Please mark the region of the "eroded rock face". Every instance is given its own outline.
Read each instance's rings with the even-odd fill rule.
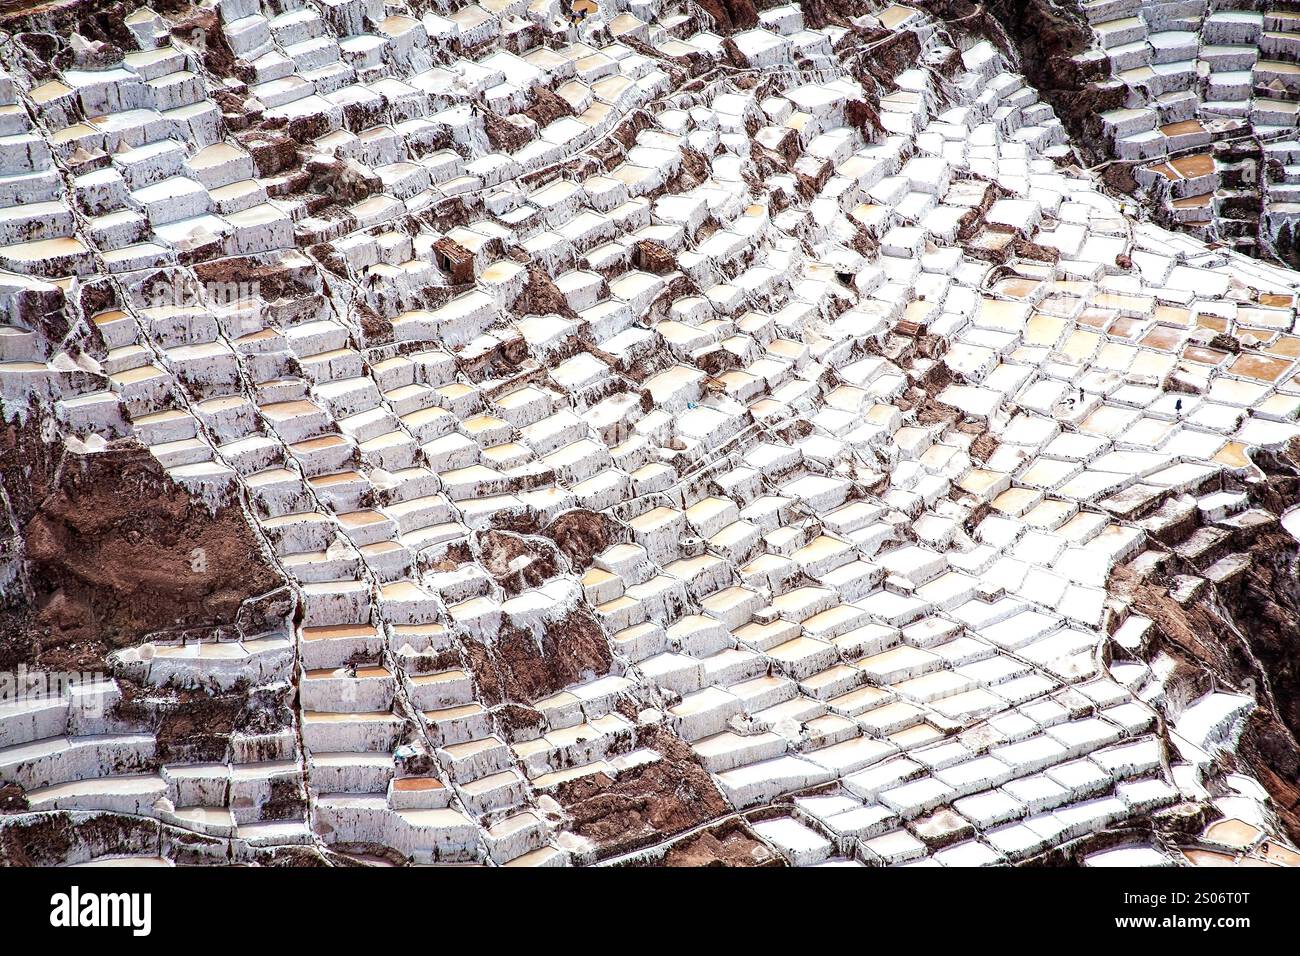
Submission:
[[[606,515],[582,509],[575,509],[562,515],[541,531],[543,535],[552,539],[568,560],[573,569],[579,572],[584,571],[590,566],[594,556],[603,551],[615,541],[615,523]]]
[[[51,814],[0,829],[0,859],[13,866],[55,866],[77,859],[79,849],[83,859],[156,845],[157,827],[152,821],[114,816],[76,818],[71,814]]]
[[[1300,542],[1272,521],[1229,539],[1231,574],[1201,589],[1189,603],[1174,599],[1172,575],[1182,570],[1177,558],[1158,574],[1141,579],[1122,568],[1111,582],[1114,590],[1154,623],[1159,647],[1179,663],[1175,682],[1184,698],[1193,699],[1223,682],[1251,693],[1259,703],[1244,724],[1235,754],[1224,758],[1258,779],[1271,794],[1279,819],[1294,841],[1300,834],[1300,674],[1296,664],[1300,638]],[[1263,454],[1258,459],[1268,469],[1244,487],[1251,499],[1269,511],[1259,512],[1266,517],[1293,508],[1300,485],[1294,444],[1277,455]],[[1196,522],[1178,528],[1170,542],[1175,547],[1196,531]]]
[[[728,830],[724,826],[716,833],[708,831],[682,841],[671,848],[663,860],[663,865],[671,867],[726,867],[785,866],[784,861],[761,842],[748,836],[738,828]]]
[[[639,735],[638,745],[653,748],[663,759],[619,773],[616,780],[599,773],[562,785],[556,798],[573,818],[573,832],[595,843],[598,857],[619,855],[665,839],[726,813],[729,806],[687,745],[668,732],[657,728]],[[745,856],[748,850],[729,846],[730,855]],[[683,857],[705,851],[684,849]]]
[[[758,15],[754,3],[750,0],[705,0],[700,5],[713,19],[719,31],[725,33],[752,28],[758,23]]]
[[[156,822],[116,813],[94,814],[61,811],[21,819],[0,831],[0,859],[13,866],[56,866],[71,862],[86,862],[115,855],[126,855],[159,858],[181,865],[221,865],[233,863],[263,866],[302,866],[349,865],[346,859],[311,846],[288,846],[252,848],[240,859],[231,859],[229,842],[171,826],[159,827]]]
[[[1300,712],[1296,705],[1300,687],[1296,667],[1297,638],[1300,633],[1300,580],[1297,575],[1298,542],[1280,530],[1256,534],[1249,547],[1250,566],[1232,582],[1217,587],[1185,608],[1153,584],[1140,585],[1135,607],[1154,619],[1167,648],[1189,668],[1183,679],[1191,683],[1191,691],[1209,688],[1217,678],[1254,690],[1260,705],[1244,727],[1235,760],[1269,789],[1280,819],[1294,839],[1300,838]]]
[[[1076,150],[1111,189],[1143,203],[1156,222],[1231,246],[1245,254],[1294,267],[1297,263],[1295,206],[1288,174],[1289,140],[1266,132],[1276,120],[1290,127],[1295,55],[1288,12],[1255,5],[1232,9],[1196,8],[1185,18],[1170,9],[1141,4],[1103,8],[1070,0],[1004,0],[978,5],[961,0],[937,0],[922,5],[948,19],[960,13],[967,25],[1010,52],[1070,129]],[[1157,92],[1147,85],[1153,68],[1164,73]],[[1233,45],[1230,63],[1219,59],[1223,45]]]
[[[294,726],[292,690],[286,683],[270,688],[243,688],[227,693],[206,689],[142,686],[121,678],[118,683],[123,694],[110,715],[132,727],[152,733],[156,740],[156,765],[212,762],[221,763],[231,759],[231,738],[236,735],[273,737]],[[283,782],[276,782],[272,787],[280,789],[271,802],[276,805],[262,814],[266,820],[300,817],[305,807],[305,796],[289,785],[295,796],[285,796]],[[267,756],[278,756],[273,749]]]
[[[508,593],[517,593],[531,587],[536,587],[555,577],[562,570],[559,556],[553,545],[543,539],[525,537],[494,529],[478,537],[480,560],[483,566]]]
[[[0,646],[0,666],[13,667],[22,662],[60,670],[103,670],[106,653],[146,641],[226,627],[232,634],[258,623],[249,602],[284,585],[282,579],[269,562],[237,502],[221,505],[214,511],[169,480],[155,458],[137,442],[123,441],[101,451],[78,453],[44,441],[33,418],[24,425],[12,422],[0,431],[0,462],[11,520],[22,542],[23,588],[10,591],[13,605]]]
[[[514,310],[523,315],[544,315],[555,314],[572,316],[573,310],[550,276],[540,268],[533,267],[529,269],[526,284],[513,305]]]
[[[466,646],[486,701],[491,704],[507,702],[532,704],[561,690],[568,685],[600,676],[608,672],[611,658],[607,639],[596,620],[586,610],[575,610],[557,621],[549,622],[544,626],[540,639],[528,630],[511,626],[503,627],[492,642],[467,641]]]

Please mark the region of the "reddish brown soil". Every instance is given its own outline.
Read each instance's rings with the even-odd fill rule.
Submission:
[[[1241,343],[1234,335],[1227,333],[1220,333],[1215,335],[1207,345],[1211,348],[1218,349],[1235,354],[1241,352]]]
[[[530,704],[557,692],[568,685],[608,673],[611,657],[608,642],[595,619],[585,609],[575,609],[563,621],[547,626],[539,643],[528,631],[505,625],[491,644],[471,640],[465,642],[485,702],[495,704],[510,701]]]
[[[674,846],[665,856],[662,864],[669,867],[735,867],[784,866],[784,861],[761,843],[748,836],[741,828],[737,827],[719,836],[712,831],[705,831]]]
[[[454,570],[463,564],[473,561],[473,555],[467,543],[463,542],[456,542],[451,545],[429,565],[429,570],[442,572]]]
[[[359,203],[371,195],[382,191],[383,185],[379,177],[360,165],[326,157],[316,157],[306,162],[305,169],[309,177],[304,187],[309,191],[328,196],[337,201],[349,204]]]
[[[394,335],[393,327],[391,321],[381,316],[358,299],[353,303],[359,318],[366,346],[371,348],[392,343]]]
[[[527,588],[539,586],[560,573],[560,560],[555,547],[548,542],[527,539],[507,532],[492,530],[478,536],[482,565],[509,594],[516,594]]]
[[[1239,755],[1268,788],[1293,839],[1300,840],[1300,727],[1300,563],[1296,542],[1283,532],[1277,531],[1257,535],[1251,543],[1252,564],[1242,578],[1225,588],[1218,588],[1222,604],[1226,607],[1268,680],[1270,693],[1261,695],[1270,708],[1255,713],[1248,726]]]
[[[91,847],[93,857],[133,847],[156,845],[156,822],[142,818],[105,814],[85,820],[75,825],[66,811],[41,815],[33,820],[0,830],[0,866],[55,866],[66,862],[77,846]]]
[[[195,696],[169,710],[162,719],[157,730],[160,758],[166,760],[222,761],[226,759],[230,733],[233,729],[233,717],[240,709],[237,701]]]
[[[118,679],[122,697],[112,715],[153,733],[157,739],[157,755],[160,762],[217,762],[226,760],[230,737],[234,733],[267,734],[292,724],[293,716],[288,704],[289,691],[239,690],[221,694],[212,694],[196,690],[179,690],[169,687],[142,688],[128,680]]]
[[[1127,567],[1115,569],[1109,587],[1132,599],[1134,609],[1150,618],[1156,627],[1156,644],[1182,663],[1179,679],[1190,683],[1189,694],[1200,694],[1211,688],[1217,676],[1238,687],[1253,685],[1260,706],[1250,715],[1235,758],[1271,792],[1279,817],[1293,839],[1300,840],[1300,674],[1300,593],[1296,542],[1280,531],[1255,532],[1242,544],[1253,557],[1249,569],[1232,583],[1219,587],[1207,586],[1203,595],[1186,608],[1172,598],[1160,580],[1139,581]]]
[[[938,424],[951,424],[959,417],[959,413],[950,407],[939,403],[928,396],[923,396],[915,406],[917,413],[917,423],[927,426]]]
[[[232,257],[195,266],[194,273],[201,282],[208,286],[231,285],[238,283],[255,286],[260,297],[266,301],[315,295],[318,291],[311,281],[312,271],[304,267],[294,268],[275,265],[263,265],[249,257]]]
[[[713,18],[717,32],[725,34],[752,28],[758,25],[758,14],[753,0],[699,0],[699,6]]]
[[[920,58],[921,50],[918,34],[910,30],[893,32],[882,29],[875,31],[853,30],[844,36],[836,47],[836,52],[842,54],[866,44],[873,46],[870,53],[863,58],[861,76],[867,89],[882,87],[887,90],[893,88],[895,78],[899,73],[916,65]]]
[[[494,710],[501,729],[510,741],[521,739],[521,735],[530,738],[542,733],[547,727],[546,719],[541,712],[533,708],[514,703],[507,703]]]
[[[540,533],[553,540],[568,560],[575,572],[581,573],[590,566],[596,555],[615,543],[616,524],[611,517],[585,509],[575,509],[561,515]]]
[[[682,160],[681,166],[675,175],[654,193],[657,194],[677,194],[688,191],[706,181],[712,172],[709,160],[696,150],[684,146],[680,148]]]
[[[845,120],[848,125],[858,128],[869,143],[882,130],[879,114],[865,100],[848,100],[844,108]]]
[[[800,7],[803,15],[805,26],[809,29],[822,29],[829,25],[837,25],[851,28],[852,24],[849,18],[872,12],[872,6],[859,0],[801,0]]]
[[[241,65],[228,43],[215,10],[200,10],[177,22],[172,28],[172,34],[190,43],[202,47],[203,66],[215,76],[222,78],[230,77],[246,80],[252,78],[247,66]]]
[[[1060,258],[1059,250],[1030,241],[1023,238],[1018,237],[1011,242],[1012,249],[1017,256],[1025,259],[1056,264]]]
[[[65,41],[75,32],[89,40],[110,44],[111,48],[99,56],[85,55],[75,65],[98,69],[119,64],[123,53],[137,49],[135,38],[125,24],[126,18],[140,3],[107,2],[100,0],[51,0],[45,3],[38,0],[3,0],[0,4],[0,27],[8,36],[27,30],[47,31]],[[53,64],[62,70],[75,63],[70,49],[65,48]],[[209,11],[215,22],[215,11]]]
[[[508,121],[489,110],[479,112],[483,119],[486,134],[494,150],[502,152],[514,153],[526,146],[532,140],[528,131]]]
[[[12,593],[7,615],[0,617],[0,668],[18,664],[80,670],[103,669],[103,656],[112,649],[138,644],[154,631],[235,624],[245,599],[271,592],[283,583],[260,550],[243,512],[231,505],[212,513],[171,481],[148,451],[133,440],[118,442],[102,453],[82,456],[69,453],[55,461],[62,445],[42,442],[33,415],[27,426],[10,425],[0,430],[0,469],[11,512],[9,519],[25,543],[25,593]]]
[[[22,788],[17,783],[8,783],[0,786],[0,814],[22,813],[28,810],[28,802]]]
[[[694,361],[698,368],[712,376],[716,376],[732,369],[739,368],[741,364],[740,359],[733,353],[723,348],[717,348],[710,351],[694,356]],[[642,392],[643,396],[648,396],[648,392]]]
[[[546,87],[538,85],[532,89],[533,103],[527,108],[523,113],[535,122],[539,130],[543,128],[562,117],[574,115],[573,107],[565,99]]]
[[[245,150],[252,156],[258,175],[262,177],[271,177],[296,167],[299,163],[298,144],[288,133],[272,129],[260,128],[255,130],[251,130],[236,137]]]
[[[620,773],[616,780],[600,773],[570,781],[560,787],[556,797],[573,818],[573,831],[597,844],[599,857],[608,857],[649,845],[729,812],[730,807],[714,785],[708,773],[699,765],[686,742],[657,726],[642,733],[637,745],[650,747],[662,755],[661,760]]]
[[[533,266],[528,269],[528,278],[524,288],[513,304],[512,310],[523,315],[547,315],[554,314],[573,319],[577,318],[576,314],[569,305],[567,300],[549,275],[541,268]]]
[[[973,459],[980,462],[987,462],[998,449],[999,443],[990,431],[984,431],[971,443],[970,454]]]
[[[1126,194],[1134,192],[1138,187],[1137,181],[1133,174],[1133,164],[1116,162],[1106,167],[1102,173],[1103,182],[1112,189]]]

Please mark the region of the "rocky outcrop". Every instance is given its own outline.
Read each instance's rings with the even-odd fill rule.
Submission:
[[[665,728],[655,727],[640,735],[639,743],[657,751],[662,759],[621,772],[615,780],[600,772],[562,785],[556,797],[573,819],[573,832],[594,842],[601,858],[631,851],[660,841],[727,813],[729,806],[687,745]],[[704,865],[684,862],[677,865]]]
[[[484,700],[490,704],[506,702],[533,703],[581,680],[588,680],[608,672],[611,660],[608,642],[596,621],[587,610],[575,609],[558,621],[547,623],[539,640],[527,630],[505,624],[491,643],[469,640],[464,642],[483,691]]]
[[[0,668],[26,664],[61,670],[103,670],[106,653],[160,636],[178,637],[188,630],[268,626],[253,615],[250,599],[279,589],[284,582],[269,562],[237,501],[211,509],[170,480],[156,459],[140,444],[125,439],[99,451],[79,451],[44,441],[34,416],[22,424],[14,420],[0,430],[0,467],[10,523],[22,542],[20,588],[13,589],[0,626]]]
[[[1172,574],[1183,569],[1175,562],[1163,572],[1143,578],[1122,567],[1112,576],[1111,587],[1115,594],[1153,622],[1156,639],[1151,650],[1164,652],[1180,664],[1175,674],[1180,697],[1192,698],[1223,685],[1254,695],[1257,705],[1245,724],[1235,755],[1222,758],[1256,777],[1271,794],[1277,815],[1294,841],[1300,838],[1300,543],[1278,527],[1266,527],[1241,538],[1243,570],[1217,583],[1207,583],[1190,603],[1182,603],[1173,596]],[[1278,512],[1296,499],[1297,483],[1295,464],[1290,455],[1259,458],[1274,473],[1246,487],[1253,500]]]
[[[663,865],[671,867],[779,867],[785,865],[784,860],[769,849],[766,845],[751,837],[740,826],[724,827],[713,830],[707,830],[697,835],[684,839],[670,848],[663,861]]]

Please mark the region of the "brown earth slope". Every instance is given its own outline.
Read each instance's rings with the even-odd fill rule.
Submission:
[[[4,491],[6,531],[22,559],[19,581],[6,592],[6,606],[0,610],[0,668],[20,664],[56,669],[100,670],[109,651],[143,642],[154,632],[242,625],[255,631],[270,622],[259,621],[244,602],[278,589],[284,583],[263,553],[241,509],[233,503],[212,511],[168,478],[156,459],[138,441],[119,441],[100,453],[79,454],[65,450],[61,440],[43,441],[34,416],[24,425],[9,422],[0,428],[0,484]]]

